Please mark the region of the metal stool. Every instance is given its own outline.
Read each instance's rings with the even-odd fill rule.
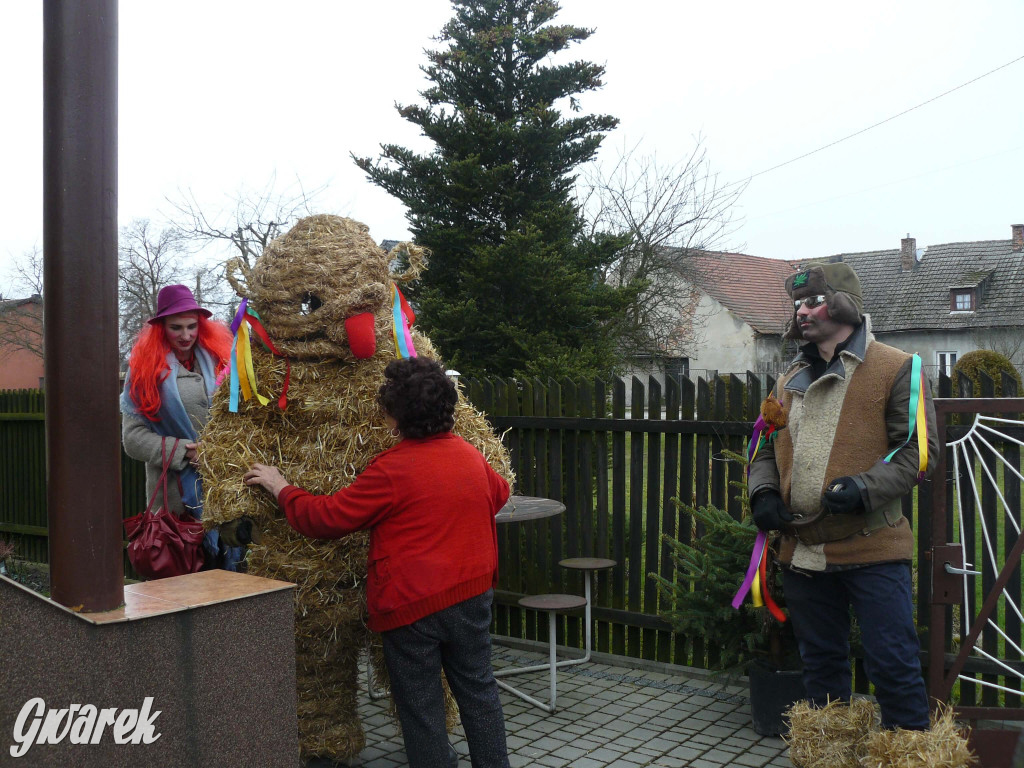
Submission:
[[[586,628],[585,632],[586,644],[586,653],[582,658],[568,660],[558,663],[564,665],[583,663],[590,660],[592,649],[592,625],[591,610],[592,602],[591,581],[596,571],[612,568],[616,566],[617,562],[611,559],[590,557],[578,557],[559,560],[559,565],[568,569],[583,571],[584,577],[586,607],[585,612]]]
[[[556,691],[557,667],[568,663],[556,661],[556,613],[577,609],[588,605],[586,599],[575,595],[557,594],[545,594],[523,597],[518,602],[521,607],[548,612],[549,638],[549,663],[523,667],[501,669],[494,672],[498,686],[526,701],[550,713],[556,712]],[[549,702],[546,704],[496,678],[504,676],[542,670],[549,669]],[[581,660],[571,660],[576,663]]]

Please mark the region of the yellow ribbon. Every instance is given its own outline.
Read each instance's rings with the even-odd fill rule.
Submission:
[[[916,426],[919,448],[919,472],[923,473],[927,470],[928,464],[928,446],[927,425],[925,409],[925,404],[924,387],[927,386],[922,375],[921,386],[917,404]]]
[[[237,346],[239,361],[239,369],[245,371],[245,376],[239,376],[239,381],[243,396],[247,400],[255,395],[261,405],[267,405],[270,400],[258,393],[251,351],[251,345],[247,322],[243,322],[239,328],[239,342]]]

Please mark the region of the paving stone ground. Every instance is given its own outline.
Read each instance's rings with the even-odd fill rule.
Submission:
[[[629,660],[597,653],[590,663],[559,669],[557,688],[557,711],[551,715],[505,691],[501,690],[511,767],[540,766],[547,768],[597,768],[655,766],[662,768],[791,768],[787,747],[780,738],[759,736],[751,727],[749,705],[745,686],[727,686],[692,669],[652,663],[629,667]],[[401,768],[408,765],[400,736],[385,711],[386,701],[373,701],[363,692],[359,709],[367,732],[367,746],[352,766],[363,768]],[[495,645],[494,668],[541,663],[547,655],[536,649]],[[547,701],[548,678],[545,670],[504,679],[537,699]],[[460,726],[451,740],[461,757],[459,766],[470,767],[467,745]]]

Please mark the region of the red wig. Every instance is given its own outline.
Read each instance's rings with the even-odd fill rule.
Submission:
[[[129,394],[141,414],[151,421],[159,421],[158,413],[161,406],[160,385],[171,372],[165,357],[171,350],[166,338],[165,323],[163,318],[159,323],[148,324],[141,330],[130,354],[129,361],[131,383]],[[228,364],[233,339],[230,331],[222,322],[208,319],[195,312],[198,322],[197,343],[209,352],[215,361],[215,376]]]

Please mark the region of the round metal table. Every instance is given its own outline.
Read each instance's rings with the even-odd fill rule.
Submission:
[[[496,513],[495,520],[499,523],[517,522],[540,519],[560,514],[565,511],[565,505],[558,501],[541,497],[521,496],[511,496],[504,506]]]

